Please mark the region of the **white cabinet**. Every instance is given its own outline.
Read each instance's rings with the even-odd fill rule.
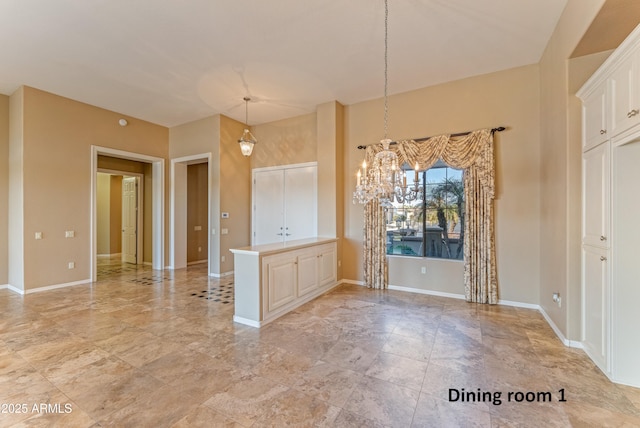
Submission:
[[[263,291],[266,297],[265,302],[265,319],[270,319],[273,313],[280,313],[283,307],[294,301],[295,306],[301,304],[298,300],[314,293],[326,286],[336,283],[336,265],[335,261],[336,243],[331,243],[288,251],[283,253],[264,257],[262,262],[264,282]]]
[[[337,246],[335,238],[311,238],[302,240],[271,244],[260,245],[231,250],[235,257],[235,308],[234,321],[253,326],[259,327],[283,315],[310,300],[328,291],[337,285]]]
[[[639,57],[638,53],[633,53],[616,65],[610,73],[609,81],[611,98],[611,136],[617,135],[635,125],[640,124],[640,94],[638,90],[640,89],[640,64],[638,63]]]
[[[583,102],[583,136],[583,149],[587,150],[600,144],[608,139],[608,116],[606,112],[607,108],[607,85],[601,85]]]
[[[266,275],[265,282],[267,290],[265,290],[267,298],[266,302],[268,311],[273,311],[295,300],[297,296],[297,257],[286,252],[285,254],[266,257],[263,263],[266,268]]]
[[[636,329],[640,322],[640,259],[637,255],[640,238],[639,216],[640,208],[640,68],[640,25],[610,56],[577,93],[583,103],[583,184],[582,247],[582,339],[585,351],[611,380],[640,388],[640,343]],[[597,129],[608,122],[610,130],[605,127],[606,140],[599,141]],[[604,100],[604,120],[600,115],[599,100]]]
[[[261,168],[253,171],[253,186],[252,241],[253,245],[258,245],[310,238],[317,235],[317,167],[315,163],[269,168]]]
[[[610,372],[609,360],[610,356],[610,293],[608,259],[609,250],[584,245],[583,250],[583,304],[583,344],[585,351],[596,364],[606,373]]]
[[[582,224],[583,234],[583,244],[605,248],[609,248],[610,200],[610,142],[605,142],[583,153],[583,220]]]

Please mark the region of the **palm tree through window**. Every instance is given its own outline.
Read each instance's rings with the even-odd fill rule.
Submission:
[[[387,209],[386,215],[387,231],[387,254],[423,257],[430,257],[463,260],[464,224],[464,192],[463,171],[449,167],[443,161],[439,161],[429,169],[419,173],[419,184],[421,190],[419,199],[403,203],[394,201],[393,206]],[[407,186],[414,186],[415,171],[406,164],[404,168],[407,178]]]

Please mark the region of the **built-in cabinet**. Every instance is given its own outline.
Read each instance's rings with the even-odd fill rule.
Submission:
[[[252,245],[258,245],[310,238],[317,236],[317,163],[308,163],[274,167],[262,168],[253,170],[253,182]]]
[[[640,323],[640,258],[636,255],[640,254],[640,166],[640,26],[611,55],[577,93],[583,104],[582,256],[582,343],[587,354],[613,381],[640,387],[640,342],[637,338],[637,327]]]
[[[294,309],[306,302],[328,291],[337,285],[337,247],[335,238],[311,238],[307,239],[280,243],[259,245],[231,250],[235,258],[235,308],[234,321],[252,326],[259,327]]]

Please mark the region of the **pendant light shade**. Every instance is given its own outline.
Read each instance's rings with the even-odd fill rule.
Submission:
[[[247,157],[251,156],[253,149],[254,145],[257,144],[257,140],[247,128],[245,128],[242,137],[237,141],[240,145],[241,151],[243,155]],[[242,99],[245,101],[245,123],[248,127],[248,103],[250,100],[249,96]]]

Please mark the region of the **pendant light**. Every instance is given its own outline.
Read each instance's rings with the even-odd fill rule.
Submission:
[[[384,137],[381,141],[383,150],[377,153],[373,160],[373,164],[367,169],[366,159],[362,165],[362,169],[358,171],[356,189],[353,195],[353,201],[365,204],[373,200],[377,200],[384,206],[390,206],[394,198],[395,185],[400,176],[399,172],[397,155],[394,151],[390,150],[389,146],[392,140],[387,137],[388,119],[388,14],[388,0],[385,0],[384,41]]]
[[[245,127],[242,137],[237,141],[240,145],[241,151],[244,156],[249,157],[252,153],[253,148],[257,141],[250,131]],[[245,102],[245,124],[248,128],[248,102],[251,100],[250,97],[244,97],[243,99]]]

